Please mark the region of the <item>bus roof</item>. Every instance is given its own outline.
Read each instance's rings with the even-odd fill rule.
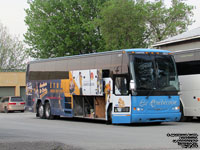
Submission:
[[[102,55],[118,53],[125,51],[126,52],[164,52],[169,53],[171,52],[166,50],[152,49],[143,48],[140,48],[136,49],[130,49],[114,50],[112,51],[98,52],[86,54],[76,55],[70,56],[58,57],[54,58],[42,59],[36,60],[29,62],[29,64],[33,63],[37,63],[45,61],[55,61],[65,59],[71,59],[69,58],[73,59],[81,57],[86,57],[91,56],[91,57],[93,56]]]
[[[181,50],[173,52],[174,57],[176,62],[184,62],[195,61],[199,61],[200,59],[200,49],[198,48],[194,49],[186,50]]]
[[[120,50],[104,52],[88,54],[71,56],[62,57],[46,59],[35,61],[30,62],[28,66],[27,65],[27,70],[29,73],[30,79],[34,80],[39,78],[41,79],[46,76],[53,76],[55,73],[60,74],[67,74],[65,73],[60,73],[63,72],[77,70],[81,70],[98,69],[106,71],[106,70],[110,72],[108,73],[115,74],[124,74],[128,73],[128,67],[129,59],[128,55],[133,52],[159,52],[168,53],[169,51],[158,50],[154,49],[123,49],[125,50]]]
[[[133,52],[131,51],[137,52],[141,51],[146,52],[163,52],[170,53],[170,51],[157,49],[148,49],[142,48],[144,49],[139,48],[141,49],[125,49],[126,52]]]

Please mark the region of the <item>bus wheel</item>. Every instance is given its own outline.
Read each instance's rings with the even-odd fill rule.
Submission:
[[[184,116],[183,107],[182,103],[180,103],[180,109],[181,115],[180,122],[185,122],[189,121],[189,117]]]
[[[38,114],[41,119],[44,119],[45,118],[44,111],[44,107],[41,102],[38,107]]]
[[[54,119],[54,117],[51,112],[51,110],[50,103],[48,101],[45,105],[45,115],[46,119]]]

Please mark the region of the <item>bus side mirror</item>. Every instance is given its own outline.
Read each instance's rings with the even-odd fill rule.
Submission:
[[[135,91],[136,89],[136,85],[134,80],[130,80],[130,86],[129,87],[131,88],[128,88],[132,91]]]

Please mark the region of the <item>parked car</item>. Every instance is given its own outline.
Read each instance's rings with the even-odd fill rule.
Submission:
[[[25,108],[25,102],[22,97],[9,96],[7,97],[2,97],[0,101],[0,111],[3,112],[7,113],[13,111],[19,111],[24,112]]]

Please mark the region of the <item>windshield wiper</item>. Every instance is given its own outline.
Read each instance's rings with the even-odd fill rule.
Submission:
[[[155,91],[156,88],[154,87],[153,89],[149,91],[148,96],[147,94],[146,99],[148,99],[150,95],[151,95],[153,91]]]

